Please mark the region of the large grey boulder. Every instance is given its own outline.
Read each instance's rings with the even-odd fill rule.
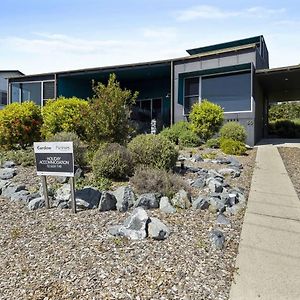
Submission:
[[[232,206],[233,207],[228,207],[226,208],[226,212],[224,212],[224,214],[229,215],[235,215],[239,214],[243,212],[246,206],[245,202],[241,202],[237,204]]]
[[[117,200],[113,194],[109,192],[105,191],[104,190],[101,194],[101,196],[99,202],[99,206],[98,204],[99,211],[104,211],[115,210],[117,209],[116,204],[117,204]]]
[[[71,197],[71,189],[69,184],[63,184],[63,186],[56,190],[54,194],[54,198],[59,201],[69,201]]]
[[[208,198],[201,196],[197,196],[199,197],[192,202],[192,207],[193,209],[197,209],[204,210],[209,208],[210,204],[209,199],[206,199]]]
[[[196,154],[194,155],[189,159],[193,162],[202,162],[203,160],[203,159],[200,155]]]
[[[22,190],[26,190],[25,185],[12,184],[12,183],[2,189],[2,196],[8,198],[10,198],[12,194],[13,194]]]
[[[209,208],[210,211],[215,213],[216,212],[221,212],[225,211],[226,207],[225,209],[225,204],[223,200],[216,197],[210,197],[209,200],[210,205]]]
[[[3,189],[7,187],[10,183],[10,181],[6,180],[1,180],[0,178],[0,194],[1,194]]]
[[[176,208],[186,209],[190,207],[191,205],[190,198],[189,194],[184,190],[182,189],[177,192],[171,200],[171,204]]]
[[[28,204],[28,209],[31,210],[35,210],[41,208],[45,206],[45,201],[44,197],[38,197],[40,198],[35,198],[31,200]]]
[[[235,167],[227,167],[229,168],[224,168],[219,170],[219,173],[224,176],[231,176],[233,178],[239,177],[241,173],[239,169]]]
[[[206,184],[205,179],[201,177],[197,178],[191,185],[192,187],[197,188],[204,188]]]
[[[9,161],[5,161],[2,165],[2,168],[14,168],[16,166],[15,162],[8,160]]]
[[[147,193],[139,196],[135,204],[136,207],[140,206],[146,209],[158,208],[159,206],[159,197],[157,194],[153,193]]]
[[[229,225],[230,223],[230,221],[224,214],[220,213],[222,214],[218,214],[216,221],[217,224],[224,225]]]
[[[160,200],[159,209],[163,212],[169,214],[175,213],[176,211],[176,210],[171,204],[168,197],[162,197]]]
[[[210,234],[210,238],[212,247],[215,249],[222,250],[224,246],[225,240],[224,234],[219,230],[212,230]]]
[[[211,179],[213,180],[209,180],[208,185],[209,190],[214,193],[222,193],[223,189],[223,184],[219,181],[215,179]]]
[[[142,207],[139,207],[134,209],[130,216],[124,221],[123,225],[116,225],[109,228],[109,233],[115,236],[119,236],[126,237],[133,240],[140,240],[146,238],[147,234],[147,228],[149,220],[149,218],[146,212]]]
[[[10,168],[3,168],[5,169],[0,169],[0,179],[4,180],[8,180],[11,179],[17,174],[16,169]]]
[[[76,205],[78,208],[85,209],[90,209],[97,208],[99,205],[101,194],[101,192],[95,188],[91,187],[86,187],[84,188],[75,192]]]
[[[169,237],[170,233],[170,231],[168,227],[160,220],[158,218],[152,217],[151,216],[150,221],[148,224],[148,236],[153,239],[156,240],[163,240]]]
[[[244,167],[242,165],[236,158],[232,157],[228,157],[228,159],[229,163],[230,161],[229,166],[231,166],[241,169]]]
[[[25,190],[22,190],[12,194],[10,198],[11,202],[12,201],[20,202],[29,203],[31,199],[33,198],[29,191]]]
[[[56,176],[55,178],[56,182],[61,183],[59,184],[64,184],[68,182],[69,181],[69,177],[63,176]]]
[[[209,177],[213,178],[221,182],[223,182],[224,178],[224,176],[217,171],[212,169],[211,169],[207,171],[209,172],[208,173]]]
[[[113,194],[117,200],[117,210],[121,212],[125,212],[126,211],[130,208],[134,206],[135,200],[135,196],[133,190],[128,186],[122,186],[113,192]]]

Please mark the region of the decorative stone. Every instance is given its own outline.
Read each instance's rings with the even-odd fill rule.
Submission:
[[[239,177],[241,173],[240,170],[234,167],[230,168],[224,168],[219,170],[219,173],[224,176],[229,175],[233,178]]]
[[[171,200],[171,204],[176,208],[186,209],[190,207],[191,206],[190,197],[188,193],[185,190],[181,189],[180,191],[175,194],[175,195]]]
[[[99,205],[101,194],[101,192],[95,188],[91,187],[86,187],[84,188],[75,192],[76,205],[78,208],[85,209],[90,209],[97,208]]]
[[[117,200],[113,194],[109,192],[105,191],[101,193],[101,195],[98,208],[99,208],[99,211],[105,211],[114,210],[118,209],[116,207]]]
[[[6,161],[2,164],[2,168],[14,168],[15,166],[15,162],[11,161]]]
[[[159,206],[159,200],[158,195],[157,195],[154,193],[147,193],[139,196],[136,202],[135,206],[140,206],[146,208],[144,209],[158,208]]]
[[[76,167],[74,175],[75,179],[81,178],[84,177],[84,172],[80,167]]]
[[[199,196],[198,198],[193,201],[192,205],[193,209],[197,209],[204,210],[209,208],[210,204],[208,199],[202,196]]]
[[[226,217],[225,217],[222,213],[218,215],[216,221],[217,224],[224,225],[229,225],[230,223],[229,219]]]
[[[148,224],[148,236],[153,239],[156,240],[163,240],[169,237],[170,233],[170,231],[168,227],[161,221],[158,218],[152,217],[151,216],[150,221]]]
[[[13,194],[22,190],[26,190],[25,185],[21,185],[11,184],[7,186],[2,189],[2,196],[5,197],[10,198],[12,194]]]
[[[222,193],[223,189],[223,187],[222,183],[217,180],[213,179],[214,180],[210,180],[208,184],[209,190],[212,192],[218,193]]]
[[[44,197],[41,197],[33,199],[28,203],[28,209],[31,210],[35,210],[41,208],[45,206],[45,201]]]
[[[56,191],[54,195],[54,198],[59,201],[69,201],[71,197],[71,189],[69,184],[62,184],[64,185],[57,190]]]
[[[5,169],[0,169],[0,179],[5,180],[7,180],[11,179],[17,174],[15,169],[9,168],[3,168]]]
[[[59,184],[64,184],[68,182],[69,181],[69,177],[62,176],[59,176],[55,177],[56,182],[61,183]]]
[[[203,158],[199,155],[195,154],[197,155],[194,155],[189,159],[193,162],[202,162],[203,160]]]
[[[240,169],[244,168],[243,167],[242,165],[236,158],[232,157],[228,157],[228,159],[230,162],[230,164],[228,165],[239,168]]]
[[[32,198],[33,198],[32,195],[30,195],[29,191],[26,190],[22,190],[12,194],[10,198],[11,201],[15,201],[19,202],[18,201],[26,203],[29,203]]]
[[[10,183],[10,181],[6,180],[1,180],[0,178],[0,194],[1,194],[3,189],[7,187]]]
[[[133,191],[130,187],[126,186],[121,186],[123,187],[120,187],[116,190],[113,193],[117,200],[117,204],[116,206],[118,211],[123,212],[127,211],[130,208],[134,206],[135,200],[135,196]]]
[[[212,232],[211,230],[210,237],[211,243],[213,248],[219,250],[223,249],[225,241],[225,238],[223,233],[219,230],[213,230]]]
[[[206,184],[205,179],[201,178],[197,178],[191,185],[192,187],[199,188],[204,188]]]
[[[224,202],[220,199],[215,197],[210,197],[209,200],[210,205],[209,208],[210,211],[215,213],[216,212],[221,212],[225,211],[225,206]]]
[[[159,207],[162,212],[169,214],[175,213],[176,211],[176,210],[171,204],[168,197],[163,197],[160,199],[160,203]]]

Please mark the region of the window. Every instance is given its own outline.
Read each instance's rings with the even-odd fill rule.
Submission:
[[[221,106],[225,112],[244,111],[251,111],[251,73],[244,73],[242,74],[226,75],[221,76],[207,77],[202,77],[201,92],[201,98],[206,99]]]
[[[21,84],[22,94],[21,100],[22,102],[27,101],[32,101],[36,103],[37,105],[41,105],[41,83],[39,82],[35,82],[37,83],[23,83]]]
[[[7,92],[5,91],[1,91],[0,89],[0,105],[6,105],[7,103]]]
[[[53,99],[55,98],[55,95],[54,90],[55,86],[54,81],[51,81],[47,82],[43,82],[43,101],[45,105],[46,100]]]
[[[11,101],[12,103],[16,102],[20,102],[21,98],[21,84],[19,83],[14,83],[12,84],[11,85]]]
[[[161,98],[157,98],[157,99],[137,100],[135,104],[135,119],[136,119],[143,122],[151,122],[152,118],[157,120],[162,118],[162,100]]]
[[[185,79],[185,84],[184,103],[184,113],[185,115],[189,113],[193,104],[199,102],[199,77],[195,77],[193,78],[189,78]]]

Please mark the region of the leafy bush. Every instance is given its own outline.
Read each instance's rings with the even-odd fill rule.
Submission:
[[[127,177],[133,174],[134,167],[132,158],[130,153],[125,147],[120,145],[116,143],[105,143],[100,146],[98,150],[95,154],[93,159],[93,163],[92,165],[94,178],[97,179],[104,177],[112,179],[122,179]]]
[[[178,153],[173,143],[171,142],[165,137],[161,135],[139,135],[132,140],[128,145],[128,148],[132,155],[135,165],[141,165],[150,166],[155,168],[166,169],[170,169],[174,167],[177,161]]]
[[[134,176],[130,180],[130,181],[134,188],[136,192],[140,194],[147,193],[159,193],[164,196],[173,197],[175,193],[182,189],[189,191],[189,187],[183,179],[179,176],[167,171],[159,169],[155,169],[143,166],[140,166],[135,172]]]
[[[204,100],[200,103],[195,103],[192,108],[189,118],[191,123],[191,127],[194,132],[198,134],[201,139],[206,140],[212,137],[219,129],[223,122],[224,118],[224,114],[223,110],[219,105],[212,103],[207,100]]]
[[[110,179],[102,177],[96,179],[92,177],[90,178],[85,177],[83,178],[78,178],[76,181],[76,189],[81,189],[87,186],[91,186],[96,188],[101,191],[108,190],[111,188],[112,183]]]
[[[75,132],[79,137],[84,138],[85,134],[84,119],[84,114],[88,108],[88,102],[84,100],[75,97],[69,98],[60,97],[56,100],[47,101],[46,105],[42,108],[42,112],[43,118],[44,123],[41,130],[43,136],[48,139],[55,134],[62,131],[67,132]]]
[[[245,142],[247,136],[246,129],[240,123],[231,121],[233,122],[228,122],[222,126],[222,127],[220,130],[220,134],[221,138],[230,139],[232,139],[236,141]]]
[[[178,145],[185,147],[196,147],[200,145],[200,140],[198,136],[191,129],[190,123],[184,121],[180,121],[180,122],[175,123],[172,127],[164,129],[160,134],[165,137],[169,139],[172,142]]]
[[[220,147],[223,153],[233,155],[244,155],[246,152],[246,148],[244,143],[239,141],[236,141],[232,139],[230,139],[223,138],[220,143]]]
[[[86,121],[87,137],[90,142],[94,144],[98,144],[102,142],[109,142],[126,143],[130,130],[130,123],[129,118],[131,111],[131,107],[135,102],[138,94],[136,91],[133,95],[129,89],[122,90],[119,83],[116,79],[115,74],[111,74],[108,81],[107,85],[100,83],[94,85],[93,88],[94,95],[92,99],[90,99],[90,107],[87,114],[84,118]]]
[[[208,140],[207,139],[206,146],[209,148],[217,149],[220,148],[220,139],[218,138],[212,138]]]
[[[60,132],[53,135],[50,139],[49,137],[48,141],[59,142],[73,141],[74,159],[75,164],[80,166],[84,166],[86,161],[85,160],[86,146],[80,139],[76,133],[72,132]]]
[[[42,119],[40,107],[35,104],[36,103],[29,101],[21,103],[14,103],[6,106],[4,109],[0,110],[0,146],[6,149],[11,149],[19,146],[23,148],[31,144],[35,141],[39,141],[40,137],[40,130],[42,123]]]
[[[271,106],[269,110],[269,121],[274,121],[282,119],[290,119],[288,120],[300,118],[300,103],[282,103],[280,104],[276,104]]]
[[[297,120],[277,120],[269,123],[269,133],[272,134],[276,135],[282,138],[300,138],[300,119],[295,119]]]
[[[35,158],[33,148],[26,148],[28,149],[11,150],[7,151],[3,151],[0,153],[0,157],[1,165],[6,161],[13,161],[15,164],[20,165],[24,167],[33,166],[35,165]]]

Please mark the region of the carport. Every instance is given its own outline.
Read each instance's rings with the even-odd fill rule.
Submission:
[[[259,102],[263,104],[260,109],[256,111],[256,115],[258,128],[256,130],[258,136],[264,137],[268,137],[268,111],[270,104],[274,103],[290,101],[300,101],[300,63],[299,65],[277,68],[268,69],[256,70],[256,97],[258,98]]]

